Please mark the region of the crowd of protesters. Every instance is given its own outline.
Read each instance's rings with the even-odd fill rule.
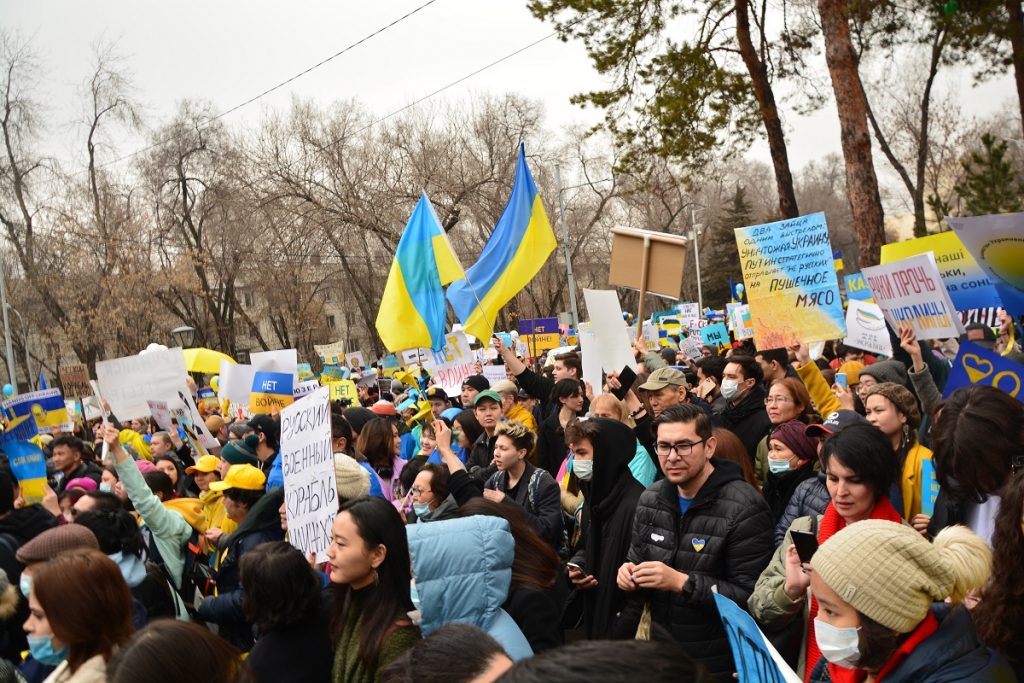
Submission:
[[[439,386],[385,383],[380,369],[367,368],[358,382],[359,402],[331,406],[331,433],[339,504],[324,565],[290,546],[281,477],[279,423],[272,414],[234,420],[205,409],[206,425],[221,447],[196,453],[183,430],[160,431],[145,418],[122,422],[113,413],[70,432],[42,436],[50,476],[42,503],[26,504],[8,468],[0,467],[0,650],[4,680],[60,683],[198,681],[732,681],[738,666],[714,601],[716,592],[748,611],[791,668],[806,681],[1015,681],[1024,675],[1024,405],[1003,390],[968,385],[941,399],[951,364],[938,344],[918,341],[907,329],[892,332],[893,358],[878,358],[836,342],[812,360],[808,345],[756,350],[748,342],[692,360],[673,344],[655,351],[636,343],[637,379],[606,373],[599,387],[584,383],[578,350],[528,362],[495,336],[491,362],[504,364],[508,377],[492,385],[480,368],[451,395]],[[1018,335],[969,324],[967,338],[1019,361]],[[933,501],[923,486],[932,471],[940,489]]]

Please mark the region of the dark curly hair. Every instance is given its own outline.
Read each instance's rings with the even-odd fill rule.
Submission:
[[[988,646],[1007,656],[1013,643],[1024,639],[1024,535],[1021,528],[1021,512],[1024,507],[1024,468],[1018,471],[1001,492],[1001,501],[992,538],[993,554],[992,574],[989,582],[983,590],[981,602],[973,609],[972,616],[979,638]]]

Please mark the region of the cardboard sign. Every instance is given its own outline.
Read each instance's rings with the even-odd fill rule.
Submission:
[[[577,335],[579,340],[583,382],[590,385],[595,394],[601,391],[602,385],[602,372],[601,361],[594,333],[590,323],[581,323]]]
[[[754,335],[750,308],[749,304],[727,304],[727,309],[735,340],[751,339]]]
[[[846,345],[875,354],[879,354],[891,357],[893,353],[890,336],[882,310],[878,305],[864,301],[850,300],[848,304],[846,322],[848,332],[844,341]]]
[[[700,331],[702,340],[704,344],[713,348],[717,348],[720,346],[730,344],[730,338],[728,330],[724,323],[717,323],[704,327]]]
[[[753,315],[754,338],[758,348],[778,348],[799,343],[839,338],[845,335],[845,324],[836,271],[824,213],[820,213],[758,226],[737,229],[735,233],[748,299]]]
[[[40,447],[34,443],[23,440],[13,440],[3,444],[3,449],[8,458],[11,472],[20,485],[22,496],[27,504],[31,504],[41,502],[45,494],[46,476],[46,459]]]
[[[161,430],[170,433],[176,431],[168,406],[166,401],[157,401],[152,400],[148,401],[150,411],[155,423],[159,426]]]
[[[62,428],[68,421],[68,414],[64,400],[59,390],[55,388],[17,395],[2,402],[2,406],[11,419],[27,416],[31,416],[39,432],[48,431],[53,428]]]
[[[661,232],[614,226],[610,230],[612,237],[611,262],[609,266],[608,282],[610,286],[622,286],[664,296],[673,299],[679,299],[687,257],[687,238]],[[647,266],[647,282],[642,282],[645,250]],[[592,321],[595,312],[588,306]]]
[[[358,396],[358,391],[356,385],[352,380],[345,379],[343,380],[333,381],[327,385],[329,389],[331,401],[348,399],[352,405],[358,405],[359,401]]]
[[[338,365],[344,363],[345,353],[345,346],[343,342],[336,342],[331,344],[321,345],[314,345],[314,350],[320,358],[323,364],[328,365]]]
[[[525,344],[531,356],[539,357],[543,352],[558,348],[561,344],[561,339],[559,333],[545,333],[541,334],[527,334],[520,337],[521,341]]]
[[[59,368],[59,375],[63,391],[62,392],[66,399],[75,400],[79,400],[87,396],[91,396],[92,392],[89,383],[89,379],[88,365],[79,363],[81,364],[64,365]]]
[[[702,350],[703,342],[699,337],[691,336],[680,340],[680,348],[689,359],[694,360],[700,359],[703,355]]]
[[[874,302],[870,288],[862,272],[845,276],[845,283],[846,295],[848,300],[858,300]]]
[[[289,373],[258,371],[254,375],[249,402],[249,407],[253,414],[271,414],[274,408],[281,409],[289,405],[294,401],[293,390],[293,376]]]
[[[506,366],[503,364],[496,365],[490,364],[485,364],[482,366],[483,374],[488,380],[492,387],[499,381],[507,380],[508,376]]]
[[[149,416],[148,399],[167,400],[172,409],[183,407],[183,403],[177,398],[179,391],[185,390],[187,374],[182,348],[150,351],[144,354],[96,362],[97,381],[104,399],[109,403],[112,413],[121,421]]]
[[[187,439],[200,456],[205,455],[207,449],[215,449],[220,447],[220,443],[209,431],[205,426],[205,422],[196,405],[190,393],[186,391],[178,391],[178,397],[183,405],[179,408],[169,407],[170,413],[177,421],[185,433]]]
[[[960,218],[946,218],[961,241],[993,284],[1003,308],[1015,316],[1024,313],[1024,213]],[[975,307],[980,308],[997,304],[991,301]]]
[[[943,398],[947,397],[958,388],[979,384],[1000,389],[1019,401],[1024,402],[1024,395],[1021,390],[1024,382],[1024,367],[969,341],[961,340],[957,357],[954,361],[946,383]]]
[[[752,617],[732,600],[721,595],[716,586],[712,586],[712,591],[716,607],[728,637],[738,678],[741,683],[749,682],[766,683],[801,683],[802,679],[793,671],[761,631]]]
[[[256,370],[277,373],[287,373],[293,376],[293,385],[298,382],[298,370],[297,351],[293,349],[284,349],[250,354],[250,363]]]
[[[308,381],[313,378],[313,371],[310,363],[298,363],[297,368],[298,378],[300,382]]]
[[[226,361],[222,361],[219,382],[219,396],[239,406],[248,406],[254,377],[256,370],[252,365],[244,364],[232,365]]]
[[[959,336],[964,333],[960,318],[939,275],[933,254],[931,252],[888,264],[865,268],[863,272],[869,283],[876,302],[881,308],[894,331],[902,324],[912,326],[919,340],[939,339]]]
[[[933,253],[942,280],[956,309],[965,310],[990,306],[999,299],[996,290],[988,276],[961,241],[956,232],[948,231],[906,241],[886,244],[881,247],[881,263],[885,264],[928,252]]]
[[[295,387],[293,391],[293,397],[297,400],[310,394],[321,388],[320,382],[314,379],[301,382],[297,385]]]
[[[351,368],[355,370],[361,369],[365,364],[362,352],[360,350],[345,354],[345,363]]]
[[[289,542],[306,556],[315,553],[317,562],[327,561],[326,550],[331,542],[331,527],[338,510],[338,499],[331,433],[331,416],[328,391],[324,386],[303,399],[282,409],[280,415],[281,450],[280,454],[285,493],[285,501]]]
[[[606,372],[619,372],[627,366],[635,370],[636,364],[617,294],[614,290],[596,290],[584,289],[583,292],[587,307],[591,317],[591,328],[602,369]],[[600,386],[595,384],[595,390]]]
[[[462,382],[468,377],[475,374],[475,358],[464,332],[456,331],[445,336],[445,345],[440,352],[431,351],[423,358],[423,366],[432,376],[436,385],[441,386],[449,396],[461,393]]]
[[[404,366],[409,366],[419,364],[431,353],[430,350],[421,348],[417,348],[413,349],[409,349],[400,351],[401,363]]]

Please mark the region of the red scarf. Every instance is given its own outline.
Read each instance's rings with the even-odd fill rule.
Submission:
[[[809,681],[810,674],[820,658],[821,654],[816,642],[814,626],[814,621],[818,612],[818,604],[812,595],[807,628],[808,638],[806,651],[805,682]],[[839,514],[830,500],[819,526],[818,536],[819,546],[847,525],[845,521]],[[892,506],[887,497],[883,497],[877,502],[868,519],[888,520],[897,523],[902,523],[903,519],[901,514]]]
[[[881,683],[885,677],[903,663],[916,647],[934,633],[939,628],[939,623],[933,614],[929,611],[926,617],[909,636],[890,658],[878,673],[874,683]],[[867,678],[867,672],[856,669],[848,669],[829,662],[828,667],[831,680],[835,683],[859,683]]]

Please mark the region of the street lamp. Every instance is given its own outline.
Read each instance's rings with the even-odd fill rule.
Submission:
[[[701,275],[699,252],[699,244],[703,226],[696,223],[695,212],[694,208],[691,208],[691,224],[692,228],[690,237],[694,246],[695,264],[698,295],[698,306],[703,313],[703,305]],[[697,207],[703,209],[706,207]]]
[[[179,326],[170,331],[173,344],[184,348],[192,348],[195,338],[195,329],[189,326]]]

